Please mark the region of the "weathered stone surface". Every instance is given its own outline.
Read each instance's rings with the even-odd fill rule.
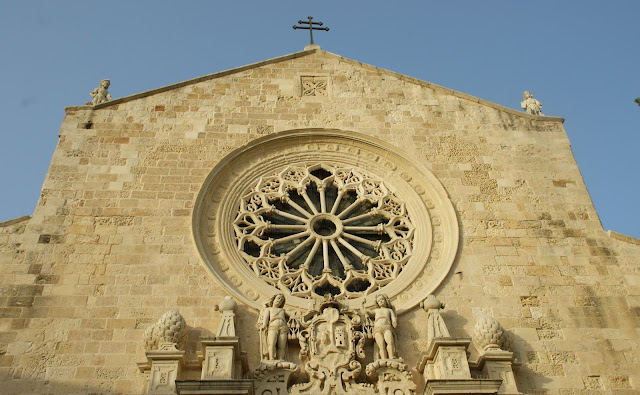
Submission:
[[[401,157],[429,170],[446,192],[459,233],[450,269],[434,292],[448,309],[441,313],[452,338],[471,338],[477,316],[492,316],[511,334],[515,353],[522,367],[513,374],[519,391],[526,393],[568,394],[640,391],[640,242],[615,233],[607,234],[601,225],[576,164],[560,118],[530,115],[441,87],[317,50],[295,54],[92,106],[68,107],[60,131],[60,138],[35,211],[30,219],[0,226],[0,375],[5,393],[144,393],[150,380],[136,368],[136,362],[144,357],[143,332],[168,310],[178,310],[189,324],[184,366],[177,380],[200,379],[197,358],[201,338],[213,336],[222,317],[211,310],[228,292],[211,273],[194,245],[192,217],[199,192],[211,172],[227,155],[246,144],[298,130],[341,131],[353,141],[377,141],[393,157]],[[398,309],[397,350],[409,367],[416,367],[428,346],[426,316],[414,303],[412,308]],[[255,307],[238,299],[236,335],[248,352],[250,370],[260,366],[259,337],[254,325],[259,314]],[[434,215],[430,218],[432,243],[446,243],[441,229],[448,221]],[[421,302],[424,285],[415,283],[405,289]],[[373,163],[361,153],[350,152],[349,161]],[[423,375],[412,375],[420,394],[426,386]],[[395,307],[412,305],[399,294],[391,300]],[[238,276],[227,279],[235,287],[246,287],[246,280]],[[368,171],[385,176],[386,161]],[[445,255],[445,251],[434,249],[424,256]],[[433,382],[430,394],[446,386]],[[472,361],[481,352],[470,347]],[[369,309],[375,298],[367,298]],[[403,185],[413,182],[398,178]]]

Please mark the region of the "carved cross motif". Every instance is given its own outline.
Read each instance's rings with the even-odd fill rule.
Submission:
[[[323,77],[301,77],[302,87],[302,96],[328,96],[327,88],[328,84],[327,78]]]

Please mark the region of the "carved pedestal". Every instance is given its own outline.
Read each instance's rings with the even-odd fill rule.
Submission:
[[[467,351],[472,339],[443,337],[444,338],[434,338],[429,345],[427,351],[416,369],[424,375],[426,385],[423,394],[435,395],[444,394],[497,394],[502,380],[472,379],[469,364],[467,358]]]
[[[176,394],[176,389],[175,382],[180,370],[181,366],[184,362],[184,351],[180,351],[174,348],[174,349],[150,351],[146,352],[147,362],[138,364],[139,368],[142,372],[149,371],[150,375],[149,381],[148,394]]]
[[[512,366],[514,362],[515,358],[514,354],[509,351],[502,350],[498,348],[489,348],[480,355],[474,367],[482,372],[482,376],[488,379],[500,380],[502,384],[499,389],[498,394],[516,395],[521,394],[518,390],[516,384]]]
[[[200,358],[202,365],[202,369],[201,380],[207,380],[232,379],[240,379],[247,368],[246,353],[242,352],[240,347],[239,338],[234,336],[232,337],[221,337],[201,339],[202,350]]]
[[[445,338],[434,338],[431,342],[426,353],[423,357],[417,368],[419,372],[423,373],[425,380],[444,379],[471,379],[470,371],[467,359],[467,350],[471,342],[471,339]]]

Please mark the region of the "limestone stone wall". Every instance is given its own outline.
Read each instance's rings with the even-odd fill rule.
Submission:
[[[67,108],[58,143],[33,217],[27,222],[0,228],[0,378],[4,392],[94,392],[143,393],[148,377],[139,372],[136,362],[144,360],[142,332],[168,310],[179,310],[189,328],[188,361],[195,362],[199,336],[212,335],[221,316],[213,308],[227,294],[205,268],[194,246],[190,218],[196,197],[208,174],[228,153],[264,135],[293,129],[324,128],[351,131],[387,142],[434,173],[447,190],[457,212],[461,234],[458,254],[450,273],[436,293],[446,306],[443,316],[453,336],[471,337],[476,316],[484,312],[496,318],[515,338],[515,349],[523,366],[515,374],[521,392],[535,394],[636,393],[640,388],[640,250],[637,240],[609,234],[603,230],[577,166],[560,118],[531,116],[437,86],[314,49],[97,105]],[[399,352],[413,368],[426,348],[425,313],[417,308],[399,317]],[[238,328],[244,349],[257,350],[256,311],[240,303]],[[181,378],[199,378],[198,370],[185,370]],[[249,353],[249,367],[257,367],[258,353]],[[424,384],[416,373],[419,389]]]

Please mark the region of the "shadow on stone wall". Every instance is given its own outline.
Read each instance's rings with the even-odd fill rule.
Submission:
[[[538,368],[534,368],[535,364],[533,362],[539,361],[538,353],[534,349],[525,339],[509,330],[509,335],[513,338],[514,348],[514,352],[516,356],[516,362],[521,364],[518,368],[514,369],[515,378],[519,391],[526,394],[542,394],[547,393],[544,385],[553,381],[547,376],[555,375],[547,369],[540,373]]]

